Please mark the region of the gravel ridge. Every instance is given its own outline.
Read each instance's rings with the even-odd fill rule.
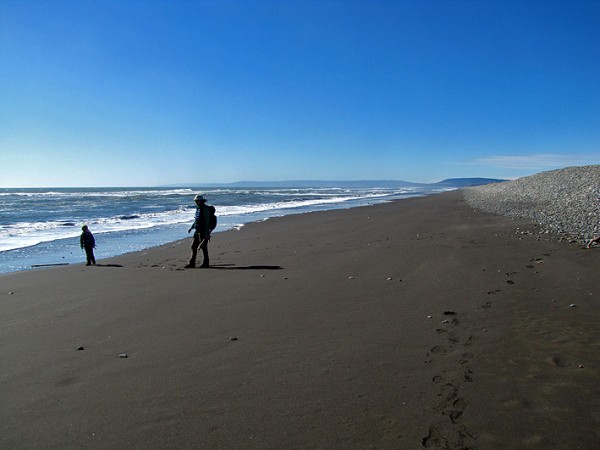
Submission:
[[[510,181],[468,188],[464,189],[465,200],[473,208],[500,215],[530,220],[540,225],[542,233],[550,233],[572,241],[589,239],[595,234],[600,234],[600,165],[570,167],[544,172]]]

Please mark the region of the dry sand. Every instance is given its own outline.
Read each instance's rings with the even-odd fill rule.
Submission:
[[[600,438],[600,291],[598,283],[600,251],[519,232],[534,228],[527,223],[474,211],[464,203],[461,191],[376,206],[284,217],[215,235],[210,247],[213,269],[182,270],[189,256],[189,240],[100,262],[99,267],[71,266],[0,275],[0,449],[60,448],[221,449],[369,448],[380,449],[596,449]]]

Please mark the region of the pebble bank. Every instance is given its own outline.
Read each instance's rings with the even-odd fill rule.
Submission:
[[[466,202],[473,208],[500,215],[529,220],[540,225],[541,233],[550,233],[572,241],[589,239],[595,234],[600,234],[600,165],[571,167],[544,172],[510,181],[464,189]]]

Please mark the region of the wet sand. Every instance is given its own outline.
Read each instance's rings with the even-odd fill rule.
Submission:
[[[100,261],[96,268],[82,265],[48,268],[0,276],[0,448],[289,449],[300,448],[595,449],[600,437],[600,292],[598,282],[600,247],[589,249],[539,234],[532,224],[475,211],[466,205],[459,191],[376,206],[282,217],[213,236],[210,248],[212,269],[183,269],[189,256],[189,239],[146,251]]]

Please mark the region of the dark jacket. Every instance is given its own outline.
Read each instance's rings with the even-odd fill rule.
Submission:
[[[92,233],[88,230],[86,230],[81,234],[80,239],[80,244],[81,248],[95,248],[95,239]]]
[[[196,208],[195,219],[194,223],[192,226],[196,233],[198,233],[203,236],[210,234],[210,211],[208,205],[204,205]]]

